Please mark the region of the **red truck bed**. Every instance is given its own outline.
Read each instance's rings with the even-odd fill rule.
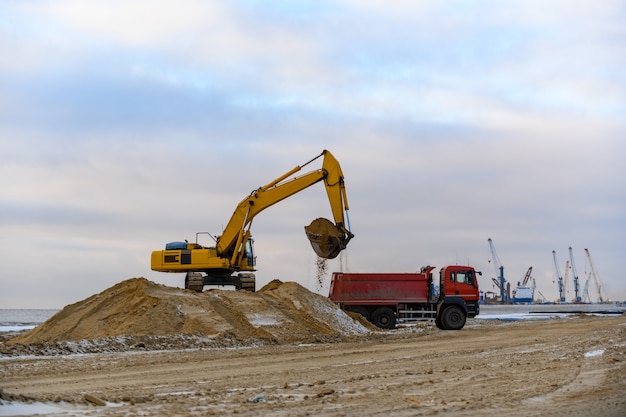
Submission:
[[[329,297],[334,302],[346,305],[357,304],[376,305],[406,303],[424,303],[428,301],[429,287],[427,275],[422,273],[347,273],[335,272],[332,276]]]

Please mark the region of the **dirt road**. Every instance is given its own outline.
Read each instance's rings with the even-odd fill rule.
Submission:
[[[282,345],[232,349],[155,351],[36,357],[5,357],[0,360],[1,386],[5,399],[20,395],[39,401],[65,401],[61,415],[76,413],[95,416],[195,415],[292,416],[403,416],[426,415],[479,416],[626,416],[626,317],[577,316],[565,319],[506,322],[473,320],[461,331],[439,331],[429,324],[365,336],[356,336],[345,342],[304,345]],[[87,394],[106,401],[108,406],[95,406],[85,400]]]

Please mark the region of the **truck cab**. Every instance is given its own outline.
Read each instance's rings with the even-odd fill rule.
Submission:
[[[466,317],[473,318],[479,314],[479,303],[480,295],[478,287],[478,280],[476,274],[482,274],[471,267],[454,265],[441,268],[440,273],[440,292],[441,296],[438,305],[438,311],[436,323],[439,328],[451,328],[458,327],[461,321],[464,323],[459,327],[463,327]]]

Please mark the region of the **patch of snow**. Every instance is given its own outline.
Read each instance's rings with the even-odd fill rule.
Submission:
[[[189,396],[193,395],[197,392],[188,390],[186,391],[177,391],[162,393],[158,393],[154,395],[158,397],[175,396]],[[164,387],[168,387],[168,385],[164,385]]]
[[[265,315],[255,313],[247,316],[246,317],[252,326],[256,327],[269,326],[273,326],[280,325],[281,322],[276,315],[271,314]]]
[[[501,314],[482,314],[482,313],[475,317],[481,320],[493,320],[508,321],[531,320],[539,320],[554,319],[556,318],[563,319],[567,318],[571,315],[567,314],[549,314],[523,313]]]
[[[587,351],[584,355],[585,358],[589,358],[594,357],[601,356],[604,354],[604,350],[602,349],[598,350],[596,350],[588,352]]]
[[[21,416],[44,415],[54,413],[64,413],[61,415],[66,415],[67,412],[77,413],[85,408],[73,404],[65,403],[47,403],[39,402],[27,403],[16,401],[5,402],[0,400],[0,416],[14,416],[18,415]]]
[[[335,305],[324,302],[319,302],[314,299],[312,307],[317,311],[317,313],[323,316],[327,316],[330,320],[334,321],[334,327],[338,329],[342,334],[346,335],[365,334],[371,332],[367,328],[357,321],[353,319]]]

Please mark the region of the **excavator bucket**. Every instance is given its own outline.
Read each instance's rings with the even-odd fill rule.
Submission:
[[[313,249],[320,258],[329,259],[335,258],[346,246],[352,236],[346,234],[337,226],[327,219],[323,218],[318,218],[311,222],[310,226],[305,226],[305,232],[310,242]]]

